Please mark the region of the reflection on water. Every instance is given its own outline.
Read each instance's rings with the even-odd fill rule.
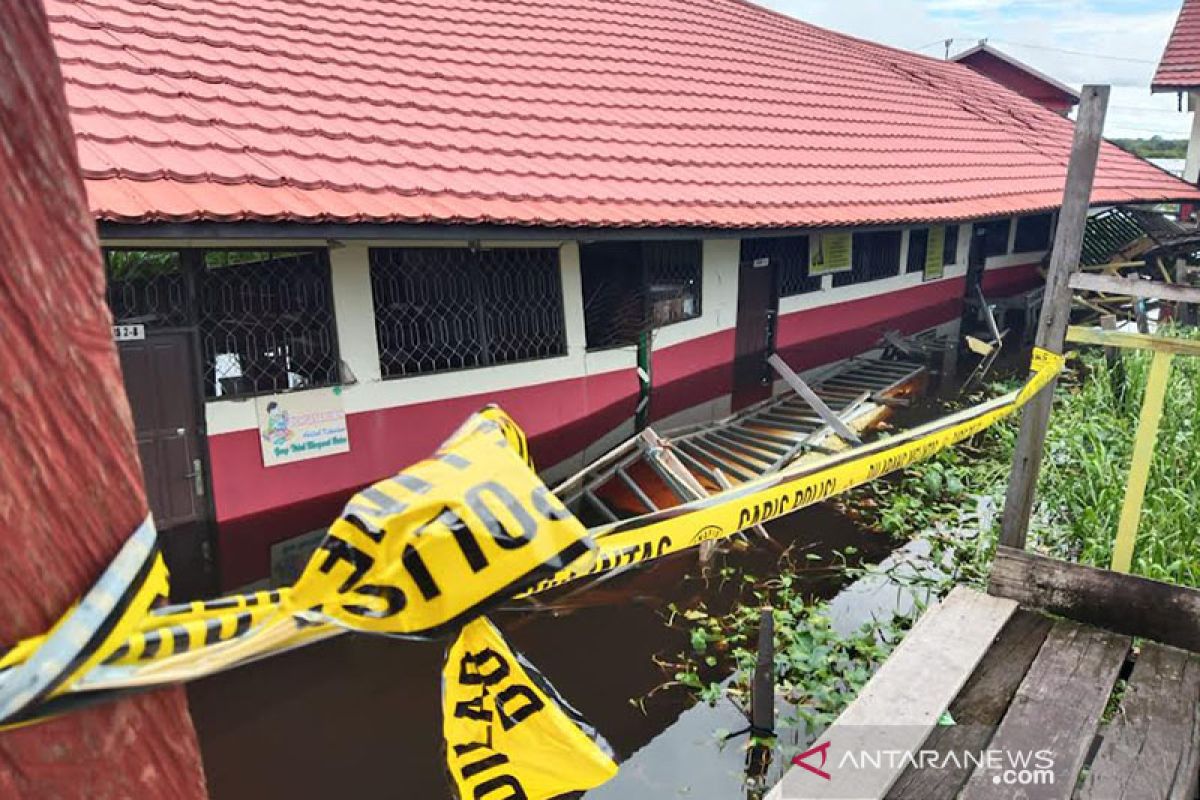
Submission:
[[[450,796],[443,770],[440,729],[440,668],[446,645],[349,635],[194,683],[188,689],[212,797],[221,800],[287,795],[298,799],[355,796],[436,800]],[[570,587],[548,601],[556,611],[500,611],[492,616],[515,648],[522,651],[600,731],[624,762],[621,776],[587,796],[600,800],[681,797],[721,800],[739,796],[743,737],[719,749],[714,731],[744,728],[745,720],[731,703],[694,707],[687,691],[677,688],[646,695],[669,678],[653,657],[671,658],[688,647],[683,633],[667,626],[662,612],[670,602],[682,608],[704,602],[711,611],[723,612],[736,598],[740,583],[701,579],[695,553],[684,553],[578,593]],[[852,544],[866,562],[885,558],[891,545],[881,536],[862,533],[834,510],[820,505],[767,525],[776,547],[752,537],[752,546],[723,556],[731,567],[761,577],[773,573],[781,548],[791,544],[826,557]],[[813,597],[831,597],[840,587],[831,572],[819,566],[800,575]]]

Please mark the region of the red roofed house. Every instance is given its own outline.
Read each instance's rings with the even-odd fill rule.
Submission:
[[[1188,111],[1195,111],[1200,84],[1200,3],[1195,0],[1183,0],[1180,13],[1151,84],[1151,92],[1176,92],[1188,95]],[[1194,186],[1200,176],[1200,114],[1194,114],[1183,178]]]
[[[977,72],[1059,114],[1066,116],[1080,100],[1078,92],[1066,85],[982,41],[977,46],[951,57],[952,61],[966,65]]]
[[[156,516],[175,564],[203,559],[213,529],[223,586],[238,586],[266,576],[274,544],[325,525],[352,491],[429,453],[472,410],[497,401],[528,430],[539,466],[560,475],[629,433],[638,393],[638,333],[653,323],[654,424],[713,418],[761,392],[769,348],[802,370],[868,350],[885,330],[920,331],[960,317],[970,261],[988,294],[1001,295],[1031,287],[1049,243],[1073,137],[1071,122],[968,68],[833,33],[738,0],[549,0],[525,5],[493,0],[341,0],[47,0],[90,200],[108,254],[109,291]],[[1105,205],[1196,198],[1196,191],[1131,155],[1105,145],[1092,199]]]

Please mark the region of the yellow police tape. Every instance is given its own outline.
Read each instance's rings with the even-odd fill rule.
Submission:
[[[403,637],[430,638],[460,627],[500,602],[546,591],[571,581],[658,558],[719,539],[818,502],[930,456],[977,433],[1018,410],[1061,372],[1063,357],[1036,348],[1029,380],[1015,392],[892,437],[774,473],[701,500],[586,531],[532,472],[524,434],[500,409],[490,408],[473,416],[431,457],[353,496],[293,587],[147,611],[135,602],[105,625],[105,635],[82,667],[64,678],[52,695],[61,699],[71,693],[95,694],[193,679],[351,630]],[[34,659],[53,634],[18,643],[0,659],[0,701],[10,678]],[[43,695],[0,719],[0,728],[70,709],[69,703],[48,706]]]
[[[483,616],[467,624],[449,650],[443,671],[443,731],[450,774],[460,798],[554,798],[600,785],[618,773],[609,746],[585,720],[525,658],[511,650],[497,629]]]

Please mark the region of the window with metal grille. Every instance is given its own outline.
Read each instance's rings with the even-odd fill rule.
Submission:
[[[895,276],[900,273],[901,230],[853,233],[852,258],[852,270],[834,274],[832,284],[836,287],[873,281]]]
[[[196,328],[202,357],[204,392],[208,399],[241,397],[337,384],[341,378],[328,261],[325,251],[199,250],[138,250],[110,249],[105,251],[108,302],[117,323],[145,325],[148,330],[167,328]]]
[[[559,254],[557,248],[502,248],[483,250],[464,248],[375,248],[370,250],[370,270],[381,372],[384,377],[399,377],[487,366],[565,355],[566,347]]]
[[[1019,217],[1017,220],[1013,253],[1024,253],[1041,252],[1049,249],[1053,218],[1050,213]]]
[[[328,259],[325,251],[280,252],[268,251],[206,250],[198,271],[198,319],[206,395],[213,398],[241,397],[339,384],[340,368]]]
[[[105,250],[107,280],[106,297],[115,322],[119,324],[142,324],[148,329],[187,327],[194,322],[193,306],[189,278],[179,250]]]
[[[809,238],[805,236],[742,239],[741,260],[750,261],[766,257],[775,268],[780,297],[792,296],[821,290],[821,276],[809,276]]]
[[[702,247],[699,241],[666,242],[598,242],[581,244],[580,253],[587,348],[596,349],[635,344],[642,331],[698,317],[701,313]]]
[[[945,235],[943,247],[943,263],[948,266],[956,264],[958,259],[958,246],[960,225],[950,224],[945,226]]]
[[[651,321],[655,328],[698,317],[701,313],[701,243],[697,241],[674,241],[670,242],[642,242],[642,256],[644,261]]]
[[[906,272],[923,272],[928,252],[929,228],[912,229],[909,233],[909,245],[906,264]]]
[[[1002,256],[1008,254],[1008,245],[1011,222],[1009,218],[994,220],[975,224],[977,228],[982,230],[984,253],[986,257]]]

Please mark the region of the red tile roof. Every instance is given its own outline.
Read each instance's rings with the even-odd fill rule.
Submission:
[[[960,219],[1046,209],[1059,205],[1073,129],[1065,120],[964,67],[837,34],[736,0],[156,0],[47,0],[93,211],[104,221],[413,222],[612,226],[793,227]],[[1093,199],[1098,202],[1152,201],[1200,194],[1146,162],[1106,145]]]
[[[1183,5],[1152,82],[1152,91],[1170,91],[1200,87],[1200,0],[1183,0]]]

